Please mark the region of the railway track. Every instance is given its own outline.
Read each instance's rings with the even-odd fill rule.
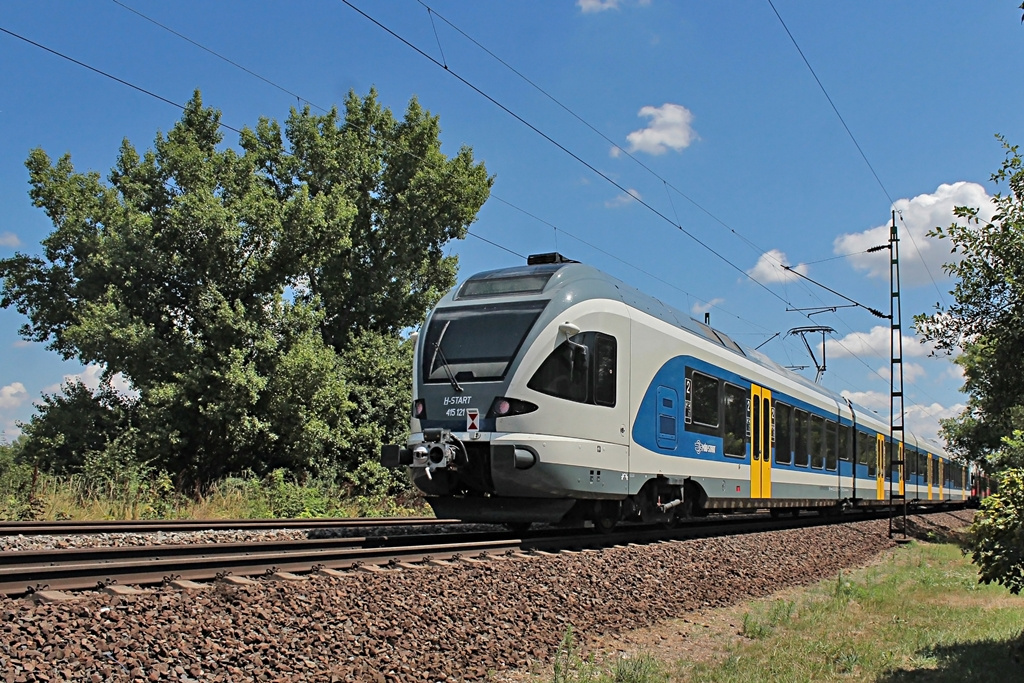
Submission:
[[[228,520],[126,520],[86,521],[0,521],[0,536],[33,535],[69,535],[115,533],[180,532],[217,530],[319,529],[360,528],[371,527],[382,528],[400,526],[433,526],[441,524],[459,524],[459,520],[447,520],[430,517],[403,517],[399,518],[327,518]]]
[[[645,544],[861,521],[889,514],[883,509],[837,518],[812,515],[780,520],[765,516],[695,520],[675,529],[633,526],[605,535],[586,530],[545,529],[519,535],[500,530],[434,534],[360,536],[251,543],[219,543],[102,547],[6,552],[0,560],[0,594],[18,596],[41,590],[81,590],[112,584],[146,586],[185,580],[200,581],[228,577],[246,577],[303,573],[319,569],[350,570],[362,567],[395,567],[437,560],[472,557],[485,558],[514,553],[577,551],[629,544]]]

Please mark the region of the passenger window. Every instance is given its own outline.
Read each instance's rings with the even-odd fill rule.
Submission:
[[[793,409],[790,405],[776,402],[775,407],[776,449],[776,464],[792,464],[792,437],[793,431],[791,421]]]
[[[843,461],[851,461],[851,442],[850,440],[851,428],[841,424],[838,429],[839,433],[839,459]]]
[[[837,469],[837,422],[828,419],[825,424],[825,466],[827,470],[834,471]]]
[[[544,361],[527,384],[529,388],[545,394],[579,403],[587,403],[614,407],[616,398],[616,341],[614,337],[594,332],[578,333],[560,344]]]
[[[694,424],[717,428],[719,423],[718,414],[718,379],[693,371],[688,388],[688,402],[690,406],[690,415]]]
[[[816,415],[812,415],[810,425],[810,445],[811,467],[818,469],[823,469],[825,460],[824,445],[824,418]]]
[[[810,426],[810,415],[805,411],[797,409],[795,412],[794,424],[795,434],[795,446],[794,450],[795,460],[795,466],[808,467],[809,463],[808,437]]]
[[[869,475],[874,475],[875,457],[876,459],[874,440],[872,435],[862,432],[857,432],[857,436],[858,464],[867,467]]]
[[[726,383],[724,387],[724,452],[726,456],[746,457],[746,414],[747,392],[739,387]]]

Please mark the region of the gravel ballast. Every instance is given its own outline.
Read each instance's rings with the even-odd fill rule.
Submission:
[[[220,582],[193,591],[151,590],[138,595],[114,596],[95,591],[76,594],[73,602],[40,603],[0,598],[0,681],[223,680],[456,681],[486,679],[490,672],[526,668],[553,655],[567,628],[594,635],[629,630],[698,610],[728,605],[787,587],[811,583],[835,575],[840,569],[862,565],[896,544],[887,537],[888,521],[882,520],[712,539],[611,548],[598,552],[567,553],[378,572],[352,571],[340,576],[314,574],[298,582],[262,580],[254,585],[235,586]],[[942,534],[967,524],[974,513],[961,511],[911,518],[922,532]]]

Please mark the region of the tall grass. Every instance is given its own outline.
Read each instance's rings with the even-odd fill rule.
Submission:
[[[350,487],[327,481],[296,481],[283,470],[277,470],[262,478],[250,473],[217,481],[199,490],[180,491],[166,472],[153,472],[131,468],[115,476],[76,475],[54,476],[37,473],[24,466],[0,468],[0,520],[234,519],[430,515],[422,499],[410,494],[403,496],[356,496]]]

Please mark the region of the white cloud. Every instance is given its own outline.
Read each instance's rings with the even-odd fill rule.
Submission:
[[[870,332],[855,332],[847,335],[840,340],[826,339],[826,353],[829,358],[836,358],[856,356],[863,357],[884,357],[888,358],[891,352],[891,334],[890,329],[888,325],[873,327]],[[934,350],[933,344],[928,343],[922,344],[916,337],[902,334],[902,349],[904,358],[913,357],[928,357]]]
[[[966,405],[958,403],[947,408],[936,402],[926,406],[914,405],[906,405],[904,413],[904,425],[908,434],[918,438],[933,441],[942,445],[942,440],[938,437],[939,420],[956,416],[962,413]],[[874,391],[860,392],[844,391],[840,393],[856,405],[872,411],[880,419],[887,420],[890,406],[890,396],[888,392],[878,392]]]
[[[966,406],[960,402],[951,406],[945,407],[937,403],[933,403],[927,406],[908,405],[905,410],[905,426],[907,431],[914,436],[939,443],[944,446],[944,441],[938,436],[939,420],[954,417],[960,415]]]
[[[753,279],[763,284],[790,282],[797,279],[796,275],[786,270],[783,266],[788,265],[788,259],[785,253],[777,249],[773,249],[761,255],[754,267],[748,270],[747,274]],[[800,264],[791,268],[792,270],[802,275],[806,275],[808,271],[807,264]]]
[[[2,232],[0,235],[0,246],[7,247],[17,247],[21,245],[19,238],[14,233],[8,232]]]
[[[630,203],[636,200],[642,199],[641,193],[634,189],[630,188],[625,192],[605,202],[605,208],[616,208]]]
[[[33,342],[24,339],[20,339],[12,343],[12,348],[24,348],[30,346]]]
[[[8,420],[0,421],[0,444],[5,443],[9,443],[15,440],[22,434],[22,430],[16,420]]]
[[[953,210],[955,206],[969,206],[979,208],[982,220],[989,220],[994,212],[991,198],[980,184],[961,181],[951,184],[941,184],[933,194],[922,194],[910,199],[900,199],[895,202],[899,235],[900,273],[902,283],[906,285],[928,284],[933,278],[937,283],[947,278],[942,268],[943,264],[958,259],[957,255],[950,253],[951,242],[928,237],[926,233],[936,227],[948,227],[954,220]],[[888,244],[891,220],[863,232],[841,235],[835,239],[833,247],[836,254],[856,254],[849,257],[853,267],[871,276],[888,280],[890,267],[888,249],[870,254],[860,253],[871,247]]]
[[[951,363],[949,367],[944,374],[944,376],[959,381],[962,385],[966,380],[966,376],[963,367],[955,363]]]
[[[890,396],[888,392],[884,392],[869,391],[859,392],[844,390],[840,394],[858,406],[861,406],[881,415],[883,413],[888,411],[889,407]]]
[[[915,363],[903,363],[903,378],[905,383],[912,383],[919,379],[926,377],[928,373],[924,367]],[[886,366],[878,369],[877,373],[886,380],[890,380],[890,367]]]
[[[698,137],[691,125],[694,117],[691,111],[679,104],[665,103],[661,107],[645,106],[638,111],[638,115],[652,119],[647,127],[632,132],[627,135],[628,152],[644,152],[655,155],[663,154],[670,149],[679,151],[687,147]],[[620,153],[619,147],[612,147],[610,156],[617,157]]]
[[[51,394],[59,393],[64,384],[79,381],[92,391],[96,391],[100,385],[103,369],[102,365],[92,364],[85,367],[81,373],[64,375],[61,383],[53,384],[43,389],[42,393]],[[116,373],[112,379],[111,385],[119,394],[133,396],[138,394],[121,373]]]
[[[592,13],[599,12],[611,9],[618,9],[620,0],[577,0],[577,5],[583,13]]]
[[[698,301],[692,306],[691,311],[694,315],[699,315],[708,312],[717,306],[721,305],[725,300],[721,298],[715,298],[708,302]]]
[[[27,391],[24,385],[20,382],[15,382],[0,388],[0,409],[11,409],[16,408],[27,400]]]

